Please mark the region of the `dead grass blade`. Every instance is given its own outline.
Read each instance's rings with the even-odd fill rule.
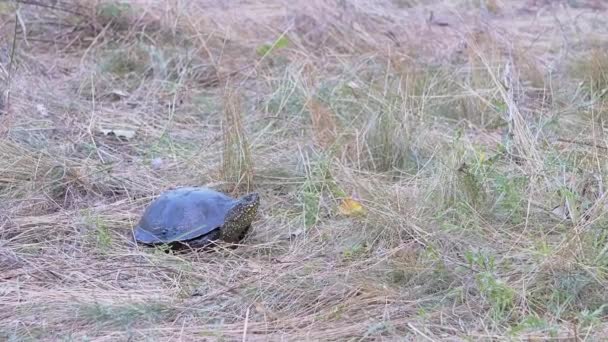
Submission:
[[[251,155],[250,148],[242,121],[243,111],[242,103],[238,93],[233,90],[227,90],[223,97],[224,103],[223,111],[224,115],[224,119],[222,124],[223,140],[222,174],[225,181],[233,184],[238,188],[243,188],[248,192],[253,185],[253,161]]]

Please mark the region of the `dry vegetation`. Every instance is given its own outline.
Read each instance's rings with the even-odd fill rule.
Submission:
[[[608,45],[607,4],[594,0],[518,1],[493,0],[377,1],[130,1],[0,1],[0,123],[0,339],[9,341],[226,340],[302,341],[307,340],[544,340],[556,338],[597,341],[607,333],[608,228],[606,196],[608,169]],[[236,196],[254,190],[262,193],[262,207],[253,230],[237,249],[219,248],[211,252],[174,253],[133,244],[132,229],[148,202],[167,188],[205,184]]]

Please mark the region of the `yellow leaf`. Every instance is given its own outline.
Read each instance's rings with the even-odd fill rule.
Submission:
[[[361,215],[365,213],[365,209],[364,208],[360,202],[351,198],[346,198],[344,199],[343,199],[339,207],[339,209],[340,213],[346,216],[348,216]]]

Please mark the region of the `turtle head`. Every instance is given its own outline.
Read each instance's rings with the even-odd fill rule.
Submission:
[[[254,192],[243,196],[236,201],[232,208],[227,213],[225,219],[223,228],[221,230],[221,239],[228,242],[236,242],[241,238],[242,238],[248,228],[249,228],[257,213],[260,202],[259,194]]]

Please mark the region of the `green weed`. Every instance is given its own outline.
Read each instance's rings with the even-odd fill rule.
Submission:
[[[509,330],[509,335],[516,336],[522,333],[536,330],[545,329],[549,326],[548,322],[544,319],[538,316],[534,315],[529,315],[524,317],[515,325],[511,326]]]
[[[284,48],[288,46],[289,42],[288,38],[284,36],[280,36],[271,44],[264,44],[259,47],[256,51],[259,57],[265,57],[270,54],[276,50]]]
[[[134,13],[134,9],[128,2],[110,1],[98,3],[96,10],[96,19],[102,27],[109,25],[113,27],[114,29],[125,30],[129,28],[130,20],[131,15]]]
[[[514,224],[521,223],[524,213],[522,203],[525,199],[524,196],[528,182],[528,178],[523,176],[510,176],[497,172],[493,174],[493,179],[496,202],[495,201],[496,216],[498,216],[502,213]]]
[[[492,315],[495,321],[499,321],[503,319],[508,312],[513,307],[515,299],[515,291],[511,288],[503,281],[496,276],[496,272],[495,257],[481,252],[476,252],[466,251],[465,258],[470,266],[474,266],[480,270],[476,275],[477,286],[484,297],[491,306]]]
[[[130,46],[126,46],[105,51],[101,57],[100,68],[101,72],[113,74],[118,77],[125,78],[125,77],[139,79],[146,75],[147,71],[150,70],[149,55],[148,49],[142,44],[134,44]]]
[[[82,213],[83,218],[86,225],[93,229],[90,233],[95,244],[99,250],[103,252],[107,252],[111,247],[113,243],[112,235],[108,226],[104,219],[101,216],[94,213],[87,209],[84,209]]]
[[[296,74],[297,72],[290,69],[286,69],[283,75],[275,79],[269,81],[269,87],[273,90],[262,103],[264,112],[278,117],[284,119],[296,117],[304,120],[303,114],[305,110],[306,99],[305,94],[301,87],[299,79],[300,75]],[[280,121],[278,124],[284,123]]]
[[[319,221],[320,217],[322,195],[323,195],[328,177],[330,177],[330,171],[328,165],[325,161],[321,160],[313,164],[309,164],[306,170],[306,179],[300,187],[300,199],[302,207],[303,223],[306,228],[313,226]]]
[[[342,259],[344,262],[353,261],[359,260],[364,258],[369,255],[370,251],[370,247],[364,242],[362,243],[358,243],[342,251]]]
[[[150,165],[150,162],[156,158],[172,158],[178,160],[188,160],[195,156],[199,151],[199,146],[196,142],[180,140],[172,137],[168,133],[163,133],[148,146],[143,151],[143,160],[145,164]]]
[[[602,323],[606,311],[606,307],[608,307],[608,303],[602,305],[598,308],[594,310],[584,309],[586,310],[581,311],[578,318],[580,323],[581,327],[586,327],[594,325],[598,325]]]
[[[108,325],[117,326],[123,328],[128,328],[145,323],[152,323],[166,319],[173,314],[173,310],[165,304],[152,302],[147,303],[125,304],[103,304],[99,303],[83,304],[77,307],[77,314],[80,319],[93,322],[99,325]]]

